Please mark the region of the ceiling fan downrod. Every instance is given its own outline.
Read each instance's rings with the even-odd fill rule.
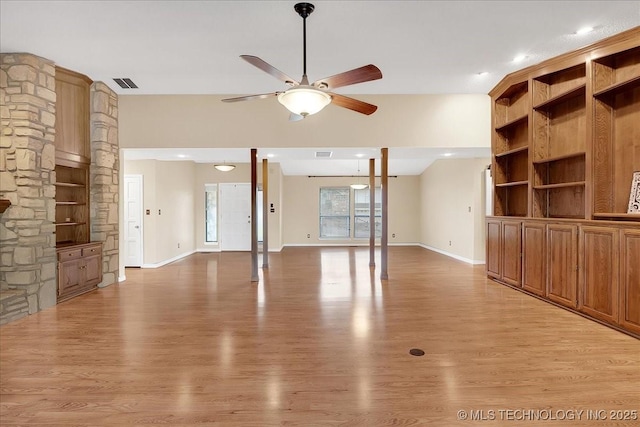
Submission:
[[[314,5],[310,3],[298,3],[294,6],[294,10],[303,18],[303,76],[301,84],[304,85],[309,85],[306,70],[306,19],[314,10]]]

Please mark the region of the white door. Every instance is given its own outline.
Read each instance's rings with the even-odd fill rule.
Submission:
[[[130,267],[139,267],[142,265],[143,253],[143,246],[142,242],[143,236],[142,232],[143,220],[143,175],[125,175],[124,180],[124,197],[125,201],[124,208],[125,228],[124,232],[125,266]]]
[[[234,184],[220,183],[220,197],[219,203],[220,223],[220,244],[221,250],[230,251],[247,251],[251,250],[251,184],[247,183]]]

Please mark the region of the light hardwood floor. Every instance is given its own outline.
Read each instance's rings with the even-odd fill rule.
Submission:
[[[418,247],[390,247],[388,283],[379,282],[379,271],[369,272],[367,248],[287,248],[278,254],[270,254],[270,267],[258,284],[250,282],[250,253],[196,254],[159,269],[126,269],[126,282],[95,291],[0,328],[0,424],[7,427],[20,425],[75,426],[190,426],[197,425],[252,426],[288,425],[295,426],[538,426],[639,426],[640,421],[612,422],[610,417],[640,408],[640,341],[486,279],[483,266],[471,266]],[[459,420],[459,410],[486,421]],[[422,348],[426,354],[419,358],[408,354],[411,348]],[[607,421],[588,420],[588,410],[599,416]],[[530,421],[537,416],[556,420]]]

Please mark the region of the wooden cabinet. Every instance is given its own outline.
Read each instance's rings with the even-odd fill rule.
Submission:
[[[635,333],[640,335],[640,229],[622,229],[620,232],[620,271],[619,296],[620,294],[619,322],[622,327]]]
[[[494,184],[494,217],[488,219],[487,274],[508,285],[522,284],[522,290],[622,330],[640,336],[640,237],[640,214],[627,212],[633,173],[640,170],[640,26],[609,38],[510,74],[500,81],[490,92],[492,103],[492,172]],[[519,244],[515,225],[507,225],[509,220],[522,223],[522,266],[508,254],[515,253]]]
[[[506,283],[516,286],[520,286],[521,280],[521,225],[520,221],[491,219],[487,223],[487,274]]]
[[[56,66],[56,115],[55,132],[56,166],[55,170],[56,206],[55,213],[56,245],[58,260],[58,303],[93,289],[102,281],[102,242],[90,243],[89,167],[91,155],[90,140],[90,86],[92,81],[84,75]]]
[[[98,242],[57,249],[58,263],[58,289],[57,300],[60,302],[95,289],[102,279],[102,243]]]
[[[618,275],[619,271],[618,262],[618,239],[619,229],[611,227],[591,226],[580,226],[580,248],[579,305],[577,309],[595,318],[614,324],[618,323]]]
[[[84,164],[90,164],[90,131],[89,127],[90,111],[90,86],[92,82],[89,78],[83,75],[60,67],[56,67],[56,123],[55,127],[56,163],[69,166],[74,166],[79,163]]]
[[[546,253],[546,227],[545,223],[537,222],[527,222],[523,222],[523,240],[522,244],[523,248],[522,283],[522,288],[539,296],[546,296],[546,261],[545,257]]]
[[[568,307],[575,309],[577,306],[577,281],[578,259],[578,234],[576,225],[554,224],[547,225],[547,256],[548,276],[547,295],[550,300]]]

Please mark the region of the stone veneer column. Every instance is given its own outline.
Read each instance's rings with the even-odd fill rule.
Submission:
[[[91,196],[90,200],[91,212],[91,241],[103,241],[103,280],[99,286],[103,287],[117,282],[119,270],[119,160],[118,127],[118,95],[102,82],[94,82],[91,87],[91,157],[90,174]]]
[[[0,139],[0,198],[10,200],[11,205],[0,217],[0,325],[12,321],[56,304],[57,285],[56,280],[55,221],[55,101],[55,69],[52,62],[30,54],[12,53],[0,55],[0,119],[2,129]]]

